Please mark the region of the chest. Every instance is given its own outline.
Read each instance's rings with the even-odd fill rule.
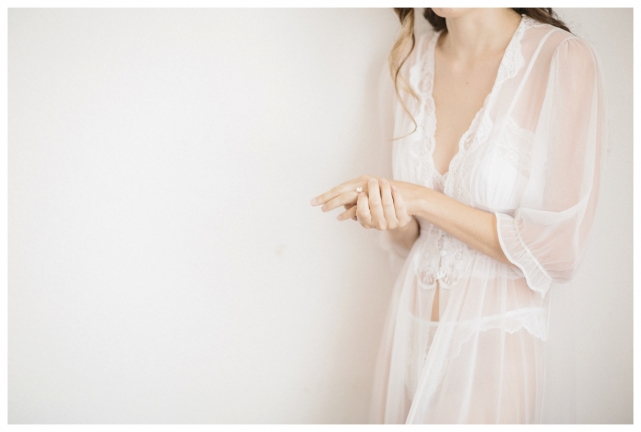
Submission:
[[[441,173],[448,171],[450,161],[457,152],[460,139],[469,128],[476,114],[483,106],[486,97],[492,89],[501,60],[501,54],[493,55],[463,63],[452,60],[441,54],[437,49],[435,53],[434,72],[434,80],[432,94],[435,106],[436,128],[434,136],[436,144],[433,155],[435,168]]]

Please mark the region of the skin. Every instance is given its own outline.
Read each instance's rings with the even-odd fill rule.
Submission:
[[[435,47],[435,70],[433,92],[436,111],[437,125],[435,136],[436,143],[433,157],[435,168],[441,173],[448,171],[450,162],[458,151],[458,144],[462,135],[467,131],[475,115],[481,108],[494,83],[502,56],[520,21],[520,15],[508,8],[432,8],[436,14],[446,18],[447,30],[442,33]],[[324,213],[344,205],[345,211],[338,216],[338,220],[355,219],[364,227],[387,231],[391,240],[409,249],[420,233],[417,217],[423,218],[449,234],[481,252],[502,263],[510,264],[499,243],[495,214],[473,208],[430,188],[415,184],[363,175],[335,187],[313,199],[311,204],[315,206],[321,205]],[[438,285],[431,319],[438,321]],[[360,194],[355,191],[358,186],[364,190]]]

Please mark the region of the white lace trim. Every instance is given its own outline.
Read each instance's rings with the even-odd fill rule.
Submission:
[[[433,225],[429,223],[421,226],[421,235],[417,240],[411,256],[418,287],[424,290],[436,289],[437,282],[441,289],[449,289],[456,284],[459,280],[474,277],[481,279],[486,279],[490,277],[496,277],[497,267],[502,265],[486,255],[478,251]],[[524,277],[521,271],[510,265],[503,265],[505,272],[501,276],[511,280],[521,279]]]
[[[466,153],[487,140],[494,125],[490,115],[490,110],[504,82],[515,76],[525,66],[521,48],[521,41],[526,30],[543,24],[523,14],[521,21],[505,51],[498,70],[496,79],[491,91],[486,97],[482,107],[476,114],[469,128],[463,135],[459,143],[459,150],[451,161],[445,183],[445,193],[468,205],[472,205],[471,195],[462,178],[461,166],[468,170],[468,165],[463,165]],[[416,63],[409,69],[409,82],[421,100],[414,116],[418,124],[417,131],[408,138],[411,158],[411,172],[414,178],[410,181],[432,188],[433,174],[436,170],[433,164],[433,154],[435,146],[434,136],[436,127],[435,106],[433,97],[434,67],[434,56],[435,46],[443,30],[433,34],[424,48],[424,39],[417,49]]]
[[[473,259],[473,254],[477,253],[464,243],[446,233],[442,230],[430,224],[426,229],[422,228],[421,237],[426,240],[421,240],[413,257],[418,284],[421,289],[435,289],[438,280],[440,288],[447,289],[453,285],[461,278],[467,275]]]

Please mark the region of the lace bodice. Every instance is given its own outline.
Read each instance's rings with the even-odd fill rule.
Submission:
[[[424,53],[409,70],[409,81],[421,98],[416,119],[418,124],[416,136],[410,140],[410,161],[414,175],[413,182],[425,185],[443,193],[447,192],[466,204],[473,204],[473,199],[460,170],[471,171],[471,161],[464,163],[466,154],[473,151],[475,147],[487,141],[494,123],[490,115],[490,109],[500,91],[503,82],[512,77],[523,67],[524,61],[519,44],[526,29],[541,24],[525,15],[507,47],[499,67],[495,82],[482,107],[476,114],[469,128],[462,136],[459,143],[459,150],[450,163],[450,168],[443,176],[436,170],[433,160],[435,145],[436,116],[433,95],[435,45],[442,32],[437,32],[430,40],[424,43]],[[421,230],[420,252],[414,255],[419,271],[420,288],[430,289],[435,287],[436,281],[440,281],[440,286],[446,288],[458,280],[468,269],[473,256],[482,259],[475,250],[424,220],[420,220]],[[531,140],[531,134],[521,128],[507,115],[501,120],[506,124],[499,125],[501,132],[497,141],[499,155],[510,163],[520,172],[527,172],[527,157],[521,157],[521,153],[526,155],[527,145],[518,146],[514,144]],[[510,268],[505,268],[510,277],[518,277],[519,273]],[[516,143],[511,137],[518,137]],[[450,173],[453,180],[449,183]]]
[[[406,69],[409,83],[419,97],[418,101],[407,98],[406,103],[412,109],[417,125],[416,133],[406,134],[414,128],[408,116],[397,109],[395,135],[407,137],[394,142],[394,178],[436,189],[467,205],[497,214],[497,218],[505,230],[500,231],[506,244],[508,232],[515,232],[508,226],[522,222],[524,218],[516,218],[519,207],[531,206],[533,212],[546,201],[546,183],[553,179],[547,168],[546,157],[560,150],[545,148],[551,128],[538,117],[544,114],[546,122],[553,109],[561,118],[565,113],[558,110],[566,101],[559,99],[552,100],[554,88],[548,81],[555,78],[549,71],[550,65],[569,50],[589,60],[593,58],[593,50],[583,41],[554,27],[523,16],[503,55],[493,87],[465,133],[461,137],[458,149],[445,176],[441,176],[435,168],[433,160],[436,121],[434,101],[432,95],[434,76],[434,49],[442,31],[425,35],[417,40],[415,51]],[[471,271],[478,277],[491,278],[492,274],[479,274],[479,267],[487,269],[492,266],[476,266],[477,271],[469,265],[471,261],[489,259],[426,221],[419,221],[421,225],[421,240],[414,258],[420,271],[419,280],[423,289],[433,288],[437,279],[446,288]],[[515,233],[517,246],[506,247],[509,257],[523,256],[525,262],[514,259],[514,266],[507,265],[499,270],[508,278],[526,277],[534,290],[544,293],[553,279],[536,258],[522,247],[522,240]],[[576,183],[572,187],[586,190],[588,183]],[[557,169],[553,174],[555,181],[565,174]],[[558,221],[564,219],[568,214],[556,213]],[[533,101],[542,108],[533,112]],[[529,30],[530,37],[524,41],[524,36]],[[542,96],[540,88],[548,88]],[[585,157],[593,157],[594,153],[586,153]],[[558,201],[565,198],[553,194]]]

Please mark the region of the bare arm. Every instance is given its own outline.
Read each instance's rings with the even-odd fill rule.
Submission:
[[[323,205],[323,211],[329,211],[343,205],[353,205],[337,217],[340,221],[355,217],[359,211],[364,216],[358,219],[368,228],[374,227],[380,230],[387,230],[393,241],[410,248],[418,236],[420,231],[416,216],[423,218],[454,237],[496,260],[508,264],[512,264],[505,255],[499,242],[495,215],[469,206],[432,189],[415,184],[394,180],[388,182],[365,175],[336,187],[312,200],[312,205]],[[397,198],[402,202],[403,216],[400,220],[396,217]],[[359,186],[369,192],[360,194],[354,191]],[[390,186],[397,187],[396,193],[391,193]]]
[[[496,216],[492,213],[473,208],[441,193],[429,188],[409,183],[392,180],[389,182],[398,187],[402,194],[407,206],[409,214],[423,218],[454,237],[496,260],[508,264],[512,264],[505,255],[499,242],[496,224]]]

